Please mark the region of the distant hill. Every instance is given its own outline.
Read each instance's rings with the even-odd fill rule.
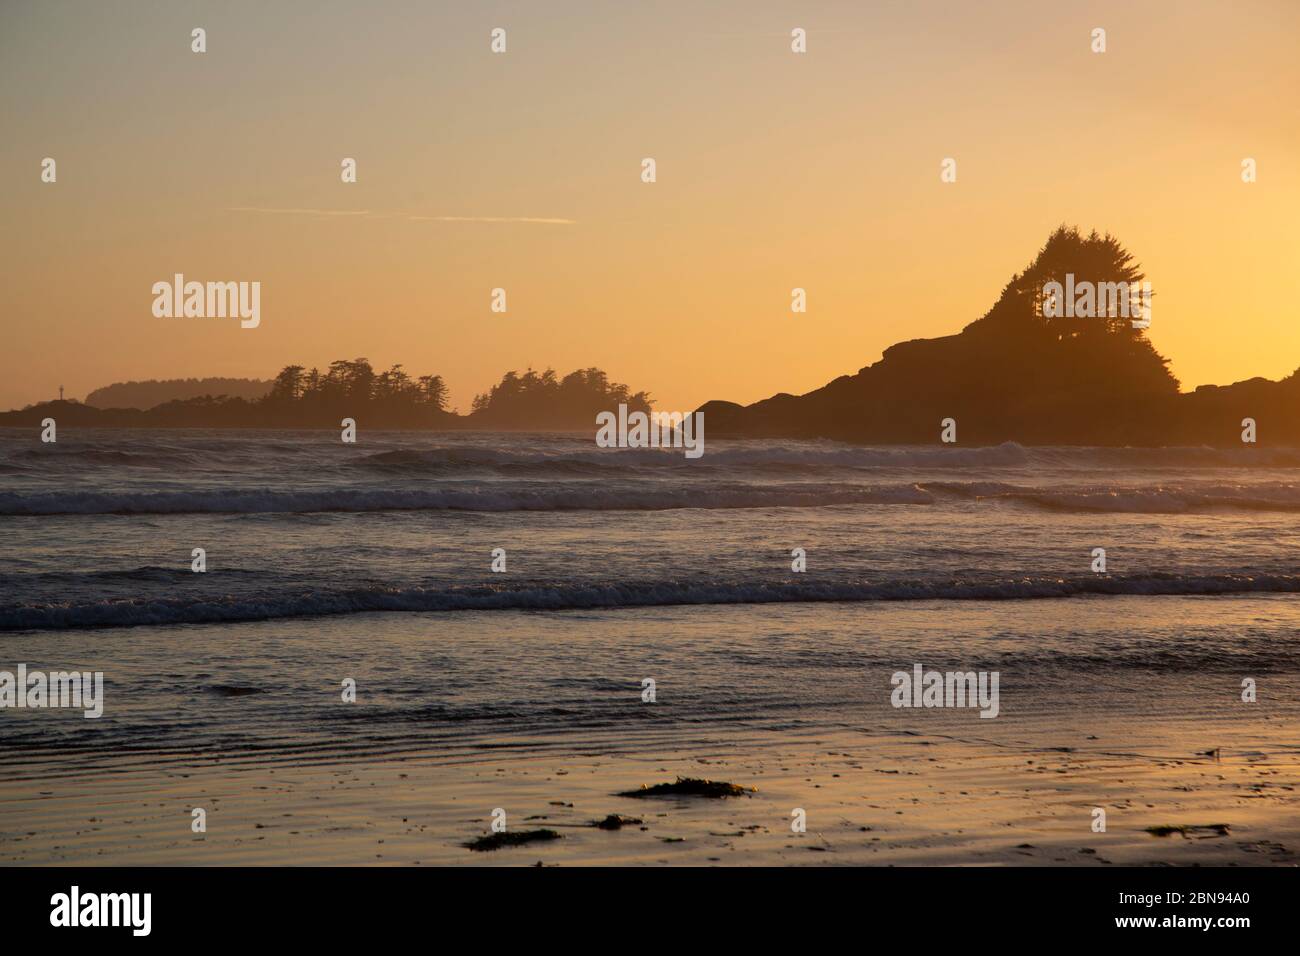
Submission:
[[[260,399],[270,391],[273,382],[268,380],[210,377],[199,379],[195,378],[120,382],[96,389],[86,396],[84,404],[101,409],[116,408],[150,409],[168,402],[208,396],[224,396],[249,400]]]
[[[954,335],[904,342],[887,348],[878,362],[801,396],[781,393],[747,406],[716,400],[701,406],[710,437],[828,438],[861,443],[937,443],[944,418],[956,419],[958,445],[983,445],[1014,441],[1024,444],[1169,446],[1185,444],[1240,445],[1243,418],[1256,419],[1259,443],[1300,444],[1300,371],[1279,382],[1258,378],[1228,386],[1205,386],[1184,394],[1162,358],[1129,319],[1044,317],[1044,286],[1073,274],[1076,283],[1140,282],[1145,278],[1116,239],[1062,227],[1055,231],[1027,269],[1011,279],[990,311]],[[1165,321],[1158,308],[1153,308],[1153,322]]]

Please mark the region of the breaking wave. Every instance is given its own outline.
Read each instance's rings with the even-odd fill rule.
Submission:
[[[847,505],[931,505],[943,499],[1027,507],[1056,512],[1177,514],[1223,510],[1278,512],[1300,511],[1300,485],[1288,483],[1085,486],[1034,487],[995,482],[904,482],[876,485],[798,481],[782,483],[696,482],[585,482],[549,483],[497,481],[458,487],[392,488],[349,487],[315,490],[259,489],[219,489],[172,491],[120,491],[0,492],[0,516],[131,514],[233,514],[414,511],[520,512],[525,511],[656,511],[685,509],[807,508]]]
[[[956,580],[869,582],[776,582],[743,584],[655,581],[621,584],[557,584],[552,586],[419,588],[360,588],[332,591],[201,598],[149,598],[0,606],[0,631],[35,629],[67,629],[257,621],[308,616],[382,612],[424,612],[518,610],[568,610],[683,605],[722,605],[814,602],[933,601],[982,601],[1073,598],[1095,595],[1220,595],[1300,592],[1300,575],[1213,574],[1209,575],[1150,574],[1126,576],[1030,577],[973,581]]]
[[[812,484],[776,486],[660,485],[617,488],[598,484],[547,486],[520,484],[506,487],[499,483],[481,488],[378,489],[349,488],[314,491],[257,489],[133,492],[77,491],[21,494],[10,492],[0,493],[0,515],[186,514],[191,513],[278,513],[455,510],[489,512],[542,511],[667,510],[689,508],[725,509],[772,507],[815,507],[845,504],[929,504],[934,498],[911,484],[876,488]]]

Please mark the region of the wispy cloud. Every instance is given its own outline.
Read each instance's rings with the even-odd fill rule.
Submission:
[[[340,217],[403,218],[409,221],[419,222],[474,223],[509,223],[555,225],[569,225],[576,224],[576,220],[564,218],[539,217],[491,216],[437,216],[395,213],[373,213],[368,210],[349,210],[301,208],[232,207],[226,211],[256,213],[302,215],[321,217]]]
[[[474,217],[452,216],[430,216],[412,215],[406,218],[412,221],[459,222],[484,223],[519,223],[565,225],[576,224],[576,220],[561,218],[527,217]]]
[[[232,207],[226,211],[280,214],[290,214],[324,216],[370,216],[370,210],[338,210],[307,208],[276,208],[254,207]]]

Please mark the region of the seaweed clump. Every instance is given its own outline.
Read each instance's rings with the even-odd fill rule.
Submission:
[[[506,847],[516,846],[539,841],[549,841],[562,838],[562,834],[550,829],[536,829],[532,830],[510,831],[494,833],[477,837],[461,845],[473,851],[491,851]]]
[[[1209,831],[1215,835],[1224,836],[1229,834],[1231,827],[1227,824],[1212,824],[1208,825],[1165,825],[1146,827],[1146,831],[1154,836],[1165,837],[1177,833],[1189,839],[1194,831]]]
[[[684,778],[679,776],[674,783],[664,783],[648,786],[643,784],[639,789],[620,792],[614,795],[636,798],[679,795],[712,798],[721,798],[747,795],[758,790],[754,787],[746,788],[733,783],[696,778]]]
[[[593,827],[605,830],[616,830],[620,829],[624,826],[643,824],[643,820],[639,818],[630,817],[618,814],[609,814],[603,820],[595,821],[591,824]]]

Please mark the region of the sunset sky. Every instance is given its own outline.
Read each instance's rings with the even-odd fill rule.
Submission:
[[[894,341],[953,333],[983,313],[1059,222],[1114,232],[1139,259],[1156,291],[1149,334],[1185,387],[1288,374],[1300,366],[1300,61],[1300,5],[1293,0],[1217,2],[742,2],[78,3],[9,1],[0,6],[0,254],[6,295],[0,409],[87,391],[119,380],[217,375],[270,378],[285,363],[321,366],[347,356],[443,375],[461,412],[506,369],[601,366],[616,380],[653,393],[659,408],[688,410],[713,397],[750,402],[779,391],[804,392],[873,362]],[[180,271],[189,279],[262,282],[261,327],[250,331],[229,320],[154,318],[151,285]],[[949,155],[958,161],[958,182],[941,184],[938,166]],[[808,314],[790,314],[791,288],[807,289]],[[357,158],[358,184],[340,182],[342,158]],[[489,32],[505,27],[509,52],[491,54]],[[509,312],[489,311],[492,288],[507,289]],[[791,28],[807,30],[808,53],[790,52]],[[641,158],[656,158],[658,182],[640,182]],[[206,28],[208,53],[190,52],[192,28]],[[1107,29],[1107,53],[1090,52],[1092,28]],[[57,160],[57,184],[41,183],[41,160]],[[1258,161],[1258,183],[1240,181],[1244,157]]]

